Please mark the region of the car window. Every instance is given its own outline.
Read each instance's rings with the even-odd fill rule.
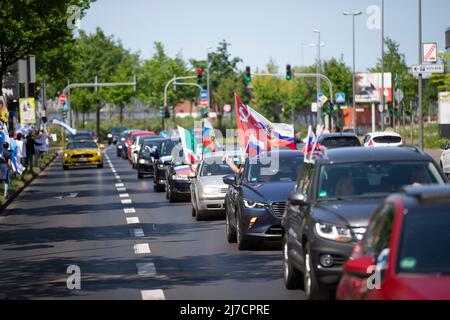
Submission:
[[[404,186],[416,184],[428,184],[435,183],[444,184],[445,182],[435,165],[430,161],[380,161],[376,162],[366,161],[365,162],[351,163],[325,164],[321,166],[318,188],[318,198],[325,200],[337,200],[350,197],[354,198],[359,197],[383,197],[391,193],[400,191]]]
[[[78,149],[97,149],[97,144],[94,142],[71,142],[70,144],[69,142],[66,148],[71,150]]]
[[[224,175],[233,174],[233,172],[229,166],[227,164],[223,163],[213,163],[209,164],[207,163],[203,163],[200,175],[203,176],[209,176]]]
[[[361,146],[361,144],[358,138],[356,137],[347,137],[344,136],[340,137],[331,137],[325,138],[319,143],[328,148],[348,147],[357,146]]]
[[[311,189],[312,182],[314,174],[314,166],[311,164],[306,164],[303,169],[299,178],[299,180],[297,183],[298,187],[297,190],[302,193],[307,194],[309,194]]]
[[[297,180],[297,176],[300,169],[303,163],[303,157],[294,157],[290,156],[288,157],[279,157],[277,163],[271,162],[266,164],[262,162],[258,159],[249,163],[245,176],[245,180],[252,183],[261,182],[293,182]]]
[[[373,138],[373,141],[377,143],[399,143],[401,142],[401,138],[396,136],[381,136]]]
[[[400,273],[433,274],[441,274],[450,275],[450,223],[449,206],[447,202],[442,204],[424,205],[419,207],[408,209],[408,211],[404,216],[399,247],[396,270]]]

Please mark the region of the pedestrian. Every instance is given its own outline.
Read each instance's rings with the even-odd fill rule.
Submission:
[[[27,163],[30,170],[33,170],[33,165],[34,157],[36,153],[35,146],[39,146],[41,144],[37,142],[36,142],[33,137],[33,133],[31,130],[27,137],[26,147]]]
[[[4,192],[4,196],[7,200],[9,196],[8,192],[10,183],[11,183],[12,175],[15,173],[14,170],[12,162],[11,153],[8,149],[9,149],[9,143],[7,142],[3,142],[2,145],[2,151],[0,155],[0,182],[5,182]]]

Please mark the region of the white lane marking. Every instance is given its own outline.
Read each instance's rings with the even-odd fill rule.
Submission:
[[[126,188],[117,188],[117,191],[120,192],[125,192],[126,190]]]
[[[133,228],[133,233],[134,237],[145,237],[145,236],[144,232],[142,228],[135,228],[134,230]]]
[[[77,197],[78,193],[71,193],[67,196],[65,197],[69,198],[73,198]]]
[[[144,254],[151,253],[151,251],[148,243],[141,243],[139,244],[135,244],[134,247],[134,253],[137,254]]]
[[[130,199],[122,199],[121,202],[123,204],[131,204],[132,202],[132,200]]]
[[[115,177],[116,179],[120,179],[120,176],[116,175]]]
[[[117,183],[116,182],[115,187],[124,187],[124,184],[122,183]]]
[[[153,290],[141,290],[142,301],[143,300],[164,300],[166,299],[164,293],[162,289],[157,289]]]
[[[122,193],[118,195],[120,196],[118,197],[123,198],[129,198],[129,194],[127,193]]]
[[[156,269],[154,263],[136,263],[137,271],[138,275],[155,275],[156,273]]]
[[[125,214],[131,213],[135,213],[136,212],[135,208],[125,208],[123,209]]]
[[[140,222],[138,217],[126,217],[127,224],[138,224]]]

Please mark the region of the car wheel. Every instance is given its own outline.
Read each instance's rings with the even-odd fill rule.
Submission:
[[[286,239],[284,239],[283,244],[283,278],[285,286],[288,289],[303,289],[303,277],[302,273],[292,266],[289,260],[288,249],[288,247]]]
[[[169,202],[171,203],[176,202],[177,199],[175,195],[171,190],[169,187]]]
[[[226,210],[226,237],[228,242],[231,243],[236,243],[237,239],[236,234],[236,232],[233,228],[230,221],[229,216],[227,209]]]
[[[164,191],[164,187],[160,185],[156,184],[154,184],[154,191],[158,192],[162,192]]]
[[[118,151],[117,153],[117,157],[121,157],[121,155]]]
[[[102,163],[98,165],[97,164],[97,168],[103,168],[103,163]]]
[[[327,300],[332,298],[331,291],[328,289],[321,287],[320,286],[315,276],[314,267],[313,269],[311,258],[311,252],[308,244],[306,244],[306,250],[304,256],[304,261],[305,265],[304,270],[304,288],[305,294],[307,299],[312,300]]]
[[[169,199],[170,198],[169,193],[170,189],[167,185],[165,188],[165,193],[166,199]]]
[[[196,211],[194,207],[195,206],[192,206],[192,210],[191,211],[192,217],[195,217],[196,215]]]
[[[237,235],[237,239],[238,249],[241,250],[248,250],[250,247],[249,241],[248,241],[243,233],[242,229],[241,231],[240,222],[238,221],[236,221]]]
[[[205,217],[204,216],[199,209],[198,211],[197,209],[196,214],[196,221],[200,221],[204,220]]]
[[[63,170],[67,170],[70,168],[68,166],[64,165],[63,166]]]

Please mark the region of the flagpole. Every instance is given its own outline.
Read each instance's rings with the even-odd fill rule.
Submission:
[[[204,124],[205,120],[206,119],[202,118],[202,133],[201,138],[202,154],[202,158],[203,160],[204,152],[204,148],[203,144],[204,138]]]

